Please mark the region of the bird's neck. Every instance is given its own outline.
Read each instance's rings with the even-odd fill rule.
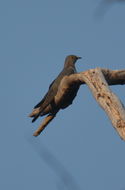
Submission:
[[[73,63],[69,61],[67,61],[66,63],[65,61],[64,68],[70,67],[74,67],[75,69],[75,67],[74,63]]]

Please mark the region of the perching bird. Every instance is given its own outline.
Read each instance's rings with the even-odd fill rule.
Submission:
[[[63,77],[68,76],[72,74],[76,73],[75,62],[79,59],[81,59],[82,58],[74,55],[70,55],[66,57],[63,70],[62,71],[57,77],[50,85],[48,91],[40,102],[35,106],[33,111],[32,112],[29,116],[29,117],[33,117],[32,123],[33,122],[40,116],[42,116],[48,114],[52,114],[56,115],[57,112],[61,109],[63,109],[69,106],[73,101],[78,91],[79,87],[79,85],[74,84],[71,91],[70,89],[70,93],[66,96],[61,104],[61,105],[56,105],[54,99],[57,93],[60,83],[63,78]]]

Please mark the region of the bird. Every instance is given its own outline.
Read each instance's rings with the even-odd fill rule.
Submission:
[[[57,77],[50,85],[48,91],[40,102],[36,105],[35,105],[33,110],[29,115],[29,117],[33,117],[32,122],[36,121],[36,118],[37,120],[39,116],[43,116],[49,114],[56,115],[56,114],[60,109],[64,109],[70,105],[71,105],[75,97],[76,96],[79,89],[80,85],[76,84],[73,85],[71,90],[70,91],[59,105],[55,103],[55,97],[58,91],[59,86],[62,80],[65,76],[69,76],[69,75],[77,73],[75,66],[76,61],[79,59],[81,59],[81,57],[74,55],[68,55],[65,59],[64,65],[63,69]]]

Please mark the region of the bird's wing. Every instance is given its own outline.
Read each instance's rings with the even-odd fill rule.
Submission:
[[[50,84],[49,89],[47,93],[44,97],[34,108],[38,108],[39,106],[40,110],[39,108],[39,113],[36,115],[32,121],[33,122],[37,119],[44,109],[53,101],[56,94],[58,90],[59,85],[63,77],[67,75],[73,74],[75,71],[73,67],[68,67],[70,68],[64,68],[63,70],[54,81]]]
[[[70,67],[66,69],[64,68],[60,74],[59,74],[55,80],[52,80],[54,81],[50,84],[48,92],[47,92],[43,98],[34,108],[35,109],[39,107],[43,104],[47,97],[48,100],[48,97],[52,96],[53,93],[53,98],[55,96],[58,90],[58,85],[59,87],[60,82],[65,75],[69,75],[75,73],[73,72],[77,72],[73,69],[75,68]]]
[[[41,106],[45,100],[48,95],[48,91],[43,98],[38,104],[34,106],[34,110],[35,109]],[[49,89],[50,91],[50,89],[53,84],[55,80],[50,84]]]

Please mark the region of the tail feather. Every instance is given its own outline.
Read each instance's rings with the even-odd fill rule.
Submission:
[[[33,114],[33,118],[34,117],[32,121],[33,122],[35,122],[37,118],[41,115],[42,111],[43,113],[44,111],[51,102],[53,101],[54,97],[53,90],[51,90],[48,94],[47,92],[47,96],[46,94],[42,101],[35,106],[36,109],[37,110],[38,109],[38,112],[34,114],[36,115]],[[38,105],[40,107],[36,108]],[[32,116],[32,113],[29,115]]]
[[[40,115],[40,113],[38,114],[32,119],[32,123],[36,121],[36,120]]]
[[[40,111],[38,107],[37,109],[34,109],[29,115],[29,117],[35,117],[39,112]]]
[[[42,105],[39,109],[38,113],[36,114],[35,115],[32,121],[33,122],[35,122],[37,118],[41,115],[44,110],[49,104],[49,102],[46,103],[45,101],[46,104],[45,105],[44,104],[42,108]]]
[[[32,123],[33,122],[39,117],[41,112],[40,109],[41,108],[36,108],[38,109],[34,109],[29,115],[29,117],[33,117]]]

